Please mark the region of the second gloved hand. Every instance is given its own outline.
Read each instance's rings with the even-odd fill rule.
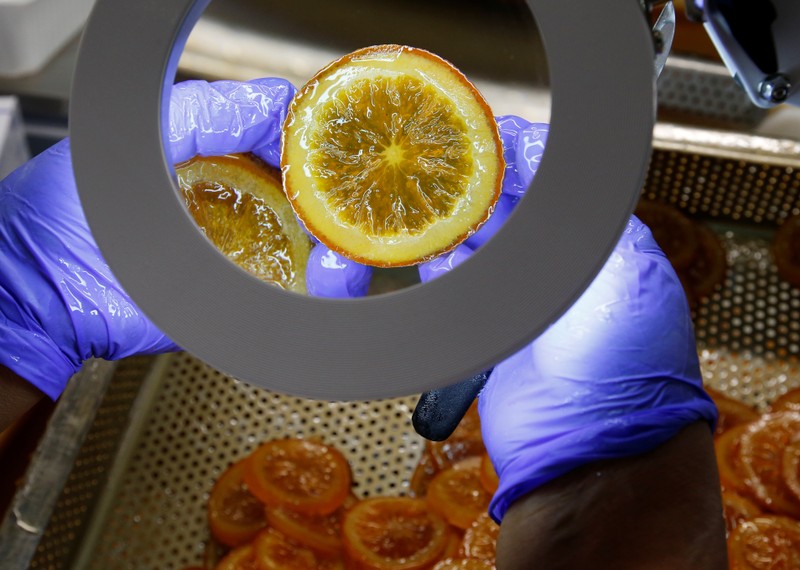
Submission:
[[[716,422],[716,408],[703,389],[690,314],[683,289],[671,266],[647,227],[632,216],[617,246],[596,279],[567,313],[528,346],[495,367],[479,399],[479,410],[485,444],[501,482],[489,510],[498,521],[515,500],[575,468],[597,461],[641,454],[662,444],[696,421]],[[486,227],[451,253],[419,267],[422,280],[427,281],[465,261],[472,251],[498,230],[534,176],[546,141],[547,128],[513,117],[499,118],[510,169],[504,189],[508,203],[496,210]]]

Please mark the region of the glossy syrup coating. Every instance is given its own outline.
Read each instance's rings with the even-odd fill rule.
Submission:
[[[319,72],[298,94],[291,104],[284,130],[281,162],[287,195],[299,217],[313,235],[332,250],[348,258],[374,266],[388,267],[412,265],[450,250],[474,233],[489,218],[500,195],[505,167],[502,144],[495,119],[481,94],[452,64],[425,50],[396,45],[366,47],[343,57]]]
[[[178,167],[176,171],[187,209],[205,236],[224,254],[235,263],[260,279],[286,289],[302,293],[306,291],[305,272],[312,244],[300,227],[282,190],[279,173],[262,162],[248,155],[229,155],[220,157],[196,158]]]

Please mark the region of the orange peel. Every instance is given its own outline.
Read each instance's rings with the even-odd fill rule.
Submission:
[[[209,240],[232,261],[261,280],[298,293],[306,293],[305,273],[312,244],[295,217],[292,209],[284,194],[279,172],[251,155],[240,154],[211,157],[198,157],[176,166],[176,173],[184,201],[192,217]]]

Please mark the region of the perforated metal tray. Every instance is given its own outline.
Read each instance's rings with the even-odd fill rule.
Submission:
[[[119,365],[66,482],[30,567],[37,568],[165,569],[202,564],[210,556],[204,506],[213,481],[227,465],[267,439],[288,436],[317,436],[341,448],[353,465],[357,493],[363,495],[403,493],[424,444],[409,423],[416,397],[364,403],[337,403],[310,401],[261,391],[228,378],[184,353],[155,359],[131,359]],[[709,385],[763,409],[776,397],[800,383],[800,291],[778,278],[769,250],[774,228],[787,216],[800,213],[800,146],[796,142],[661,124],[656,128],[654,153],[643,196],[675,205],[691,216],[707,221],[722,239],[730,265],[724,287],[697,307],[694,318],[704,377]]]

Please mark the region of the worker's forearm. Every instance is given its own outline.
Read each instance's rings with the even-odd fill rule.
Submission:
[[[671,441],[646,455],[591,464],[549,483],[515,502],[505,516],[498,541],[497,566],[499,570],[559,569],[670,570],[681,568],[696,570],[727,570],[725,535],[718,478],[711,433],[706,423],[698,423],[686,428]]]
[[[0,432],[2,432],[30,409],[43,397],[42,392],[7,368],[0,365]]]

